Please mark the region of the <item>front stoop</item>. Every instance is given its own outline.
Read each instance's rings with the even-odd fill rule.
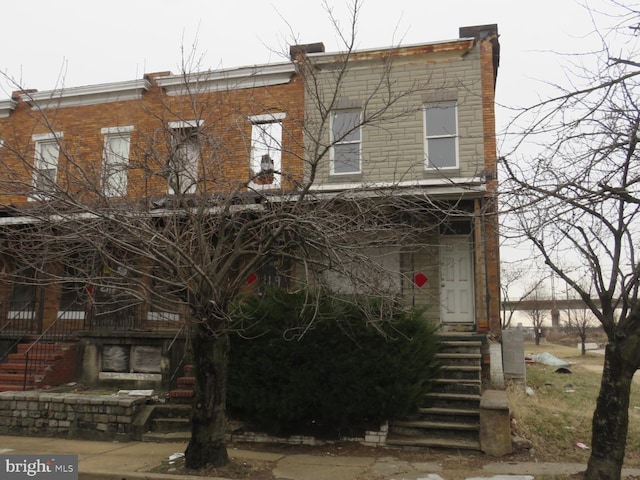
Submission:
[[[195,382],[195,378],[192,374],[193,366],[188,364],[184,366],[183,375],[177,379],[177,388],[169,391],[168,398],[169,402],[173,404],[190,404],[193,397],[193,390]]]
[[[443,346],[435,358],[443,365],[440,374],[435,381],[433,391],[426,395],[416,413],[408,418],[393,420],[390,424],[390,432],[387,438],[387,446],[411,446],[433,448],[458,449],[480,451],[480,404],[482,389],[482,357],[481,353],[482,341],[475,336],[461,337],[442,341]]]
[[[7,362],[0,364],[0,391],[16,391],[31,390],[64,384],[73,381],[73,372],[75,356],[75,343],[56,343],[47,353],[35,354],[37,364],[25,372],[27,360],[24,353],[31,347],[33,343],[25,342],[17,345],[17,351],[7,355]],[[34,353],[31,358],[33,361]]]
[[[189,441],[191,434],[190,422],[189,418],[191,409],[190,405],[176,404],[145,405],[144,412],[136,418],[134,426],[134,436],[136,440],[140,441],[161,443],[179,441]]]

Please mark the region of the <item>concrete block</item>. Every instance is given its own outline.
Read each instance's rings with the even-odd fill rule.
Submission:
[[[480,442],[481,450],[488,455],[495,456],[500,456],[512,453],[511,433],[510,422],[510,408],[506,391],[498,390],[486,390],[482,395],[480,403]]]

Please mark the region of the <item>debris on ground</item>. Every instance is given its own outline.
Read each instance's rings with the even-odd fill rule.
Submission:
[[[546,365],[561,367],[569,367],[570,363],[560,359],[551,354],[547,352],[542,352],[544,353],[535,354],[530,357],[537,363],[540,363]]]
[[[572,371],[569,369],[565,367],[560,367],[554,371],[554,373],[563,374],[572,374]]]

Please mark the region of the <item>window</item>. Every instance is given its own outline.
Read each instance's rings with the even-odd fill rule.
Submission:
[[[331,174],[352,174],[361,172],[361,142],[360,111],[351,110],[334,112],[331,118],[332,163]]]
[[[42,199],[46,198],[48,193],[54,192],[56,183],[58,159],[59,155],[59,140],[64,135],[61,133],[49,133],[33,135],[32,139],[35,143],[35,154],[32,183],[35,193],[32,199]]]
[[[263,185],[273,187],[278,187],[281,183],[282,126],[282,121],[285,117],[284,113],[275,114],[257,115],[249,118],[252,123],[251,152],[250,166],[252,181],[253,185]]]
[[[190,194],[196,192],[198,180],[198,170],[200,155],[200,128],[203,121],[187,121],[169,122],[169,127],[171,130],[171,153],[169,158],[168,167],[169,194]]]
[[[129,155],[131,139],[130,132],[134,130],[132,126],[126,127],[115,127],[103,128],[101,132],[105,135],[104,142],[103,167],[102,174],[102,186],[104,195],[110,197],[125,196],[127,192],[127,185],[129,162]]]
[[[425,145],[426,167],[433,169],[454,168],[458,168],[457,127],[457,111],[456,104],[451,102],[437,104],[425,106]]]

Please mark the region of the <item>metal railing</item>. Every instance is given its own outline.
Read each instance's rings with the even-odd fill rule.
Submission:
[[[178,374],[183,368],[185,364],[186,359],[189,355],[190,348],[187,341],[185,345],[184,351],[182,356],[175,367],[169,379],[169,385],[174,381]],[[177,340],[180,336],[186,329],[186,324],[183,323],[180,328],[176,333],[172,340],[169,344],[167,348],[167,354],[168,356],[173,347]]]
[[[31,300],[27,301],[9,301],[9,309],[5,312],[6,320],[0,329],[0,333],[26,334],[35,333],[38,331],[38,325],[36,321],[38,316],[36,306],[36,301]]]
[[[15,336],[13,342],[2,352],[0,352],[0,363],[4,362],[8,356],[24,338],[27,334],[31,333],[33,326],[33,321],[35,318],[35,302],[31,301],[19,302],[13,301],[9,303],[10,310],[6,312],[0,307],[0,311],[6,313],[6,318],[4,323],[0,328],[0,338],[8,338],[10,334]],[[17,304],[22,304],[17,312],[13,307]]]
[[[59,313],[55,321],[50,324],[31,344],[24,352],[25,362],[23,380],[23,390],[26,390],[29,380],[37,384],[38,377],[56,352],[63,348],[63,342],[70,340],[74,337],[74,332],[86,328],[87,320],[87,315],[82,311],[82,315],[80,319],[75,315],[70,315],[70,312],[77,312],[82,310],[74,309],[72,305],[66,310]],[[33,375],[31,380],[28,375]]]

